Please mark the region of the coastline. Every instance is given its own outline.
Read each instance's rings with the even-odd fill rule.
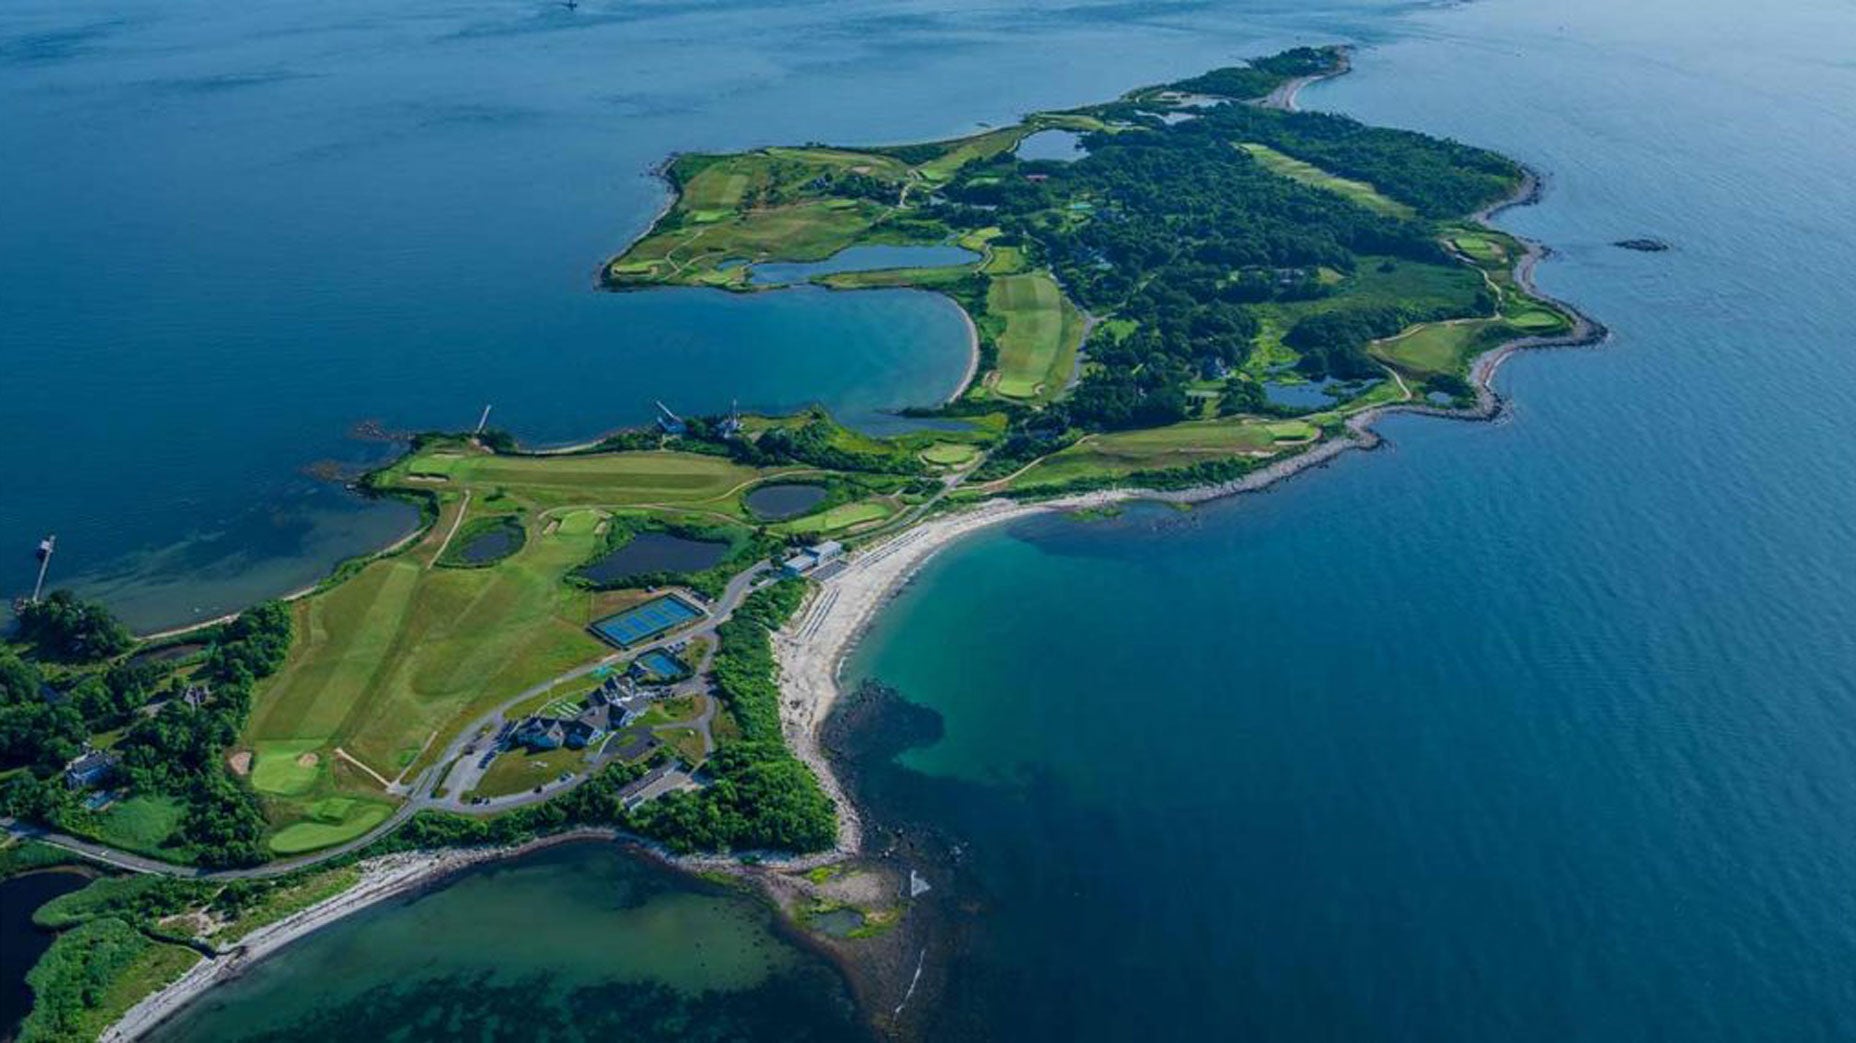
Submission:
[[[881,611],[940,550],[980,529],[1044,513],[1083,511],[1137,500],[1189,504],[1261,490],[1355,449],[1373,449],[1383,442],[1372,426],[1385,414],[1407,412],[1455,419],[1492,420],[1505,406],[1490,384],[1504,361],[1522,349],[1597,344],[1608,332],[1572,305],[1538,294],[1533,278],[1536,265],[1551,253],[1539,244],[1517,236],[1526,249],[1513,268],[1516,284],[1571,315],[1574,329],[1556,336],[1516,338],[1477,356],[1469,374],[1477,400],[1472,408],[1452,409],[1411,402],[1380,406],[1346,418],[1346,432],[1229,482],[1170,492],[1127,488],[1086,493],[1035,502],[995,499],[929,520],[859,552],[840,573],[819,584],[799,613],[772,638],[781,679],[780,723],[789,747],[813,772],[839,814],[837,842],[830,851],[791,859],[768,859],[758,871],[732,856],[677,857],[647,848],[632,853],[690,871],[720,867],[743,879],[848,862],[866,856],[867,826],[822,741],[825,724],[842,701],[841,668]],[[136,1004],[101,1039],[137,1040],[208,991],[297,940],[370,905],[439,883],[463,869],[556,844],[619,835],[613,830],[584,829],[557,834],[510,848],[455,849],[389,856],[363,863],[363,879],[348,891],[251,933],[217,958],[202,961],[172,983]],[[1539,201],[1543,179],[1523,167],[1523,180],[1509,197],[1472,214],[1472,221],[1485,226],[1507,209]],[[1294,112],[1299,92],[1309,84],[1346,73],[1352,67],[1345,61],[1335,72],[1293,80],[1259,103]],[[979,337],[971,316],[956,303],[969,332],[968,370],[952,397],[957,399],[978,374]],[[850,959],[835,959],[856,992],[872,971]],[[427,530],[423,525],[369,558],[392,553]],[[526,451],[538,456],[582,451],[593,444]],[[164,634],[170,637],[225,621],[216,619]],[[297,598],[318,588],[319,583],[289,596]]]
[[[363,862],[361,881],[347,890],[249,933],[215,958],[202,959],[174,981],[141,1000],[99,1036],[99,1043],[121,1043],[141,1039],[218,985],[237,978],[254,965],[307,936],[378,903],[442,883],[445,879],[474,866],[522,855],[564,843],[618,837],[613,830],[581,829],[551,835],[511,847],[446,849],[438,851],[391,854]]]
[[[1563,334],[1515,338],[1476,357],[1468,378],[1476,393],[1476,405],[1461,410],[1416,402],[1396,403],[1362,411],[1344,421],[1349,435],[1334,437],[1229,482],[1178,491],[1112,489],[1034,502],[992,499],[966,511],[931,519],[859,553],[840,573],[824,581],[800,613],[773,637],[781,675],[783,731],[795,755],[809,766],[840,811],[838,840],[832,855],[838,860],[863,856],[864,822],[821,744],[821,729],[844,694],[839,679],[844,661],[866,633],[877,614],[935,554],[971,532],[1042,513],[1082,511],[1139,500],[1187,505],[1262,490],[1312,468],[1322,467],[1347,451],[1376,449],[1384,440],[1372,427],[1386,415],[1409,413],[1455,420],[1492,421],[1502,413],[1504,401],[1491,385],[1502,364],[1516,353],[1532,349],[1597,345],[1609,336],[1609,330],[1574,306],[1538,291],[1533,278],[1535,268],[1551,251],[1535,241],[1516,235],[1526,251],[1513,268],[1516,283],[1525,291],[1563,310],[1573,318],[1573,328]],[[1511,195],[1474,213],[1470,220],[1492,229],[1494,218],[1509,209],[1538,203],[1544,192],[1542,176],[1523,165],[1523,179]],[[1292,112],[1301,86],[1348,72],[1350,64],[1341,69],[1286,85],[1283,102]]]

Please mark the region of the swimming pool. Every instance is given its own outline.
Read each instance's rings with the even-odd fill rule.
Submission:
[[[595,633],[621,647],[629,647],[661,634],[689,621],[702,618],[705,612],[676,595],[664,595],[594,622],[591,627]]]

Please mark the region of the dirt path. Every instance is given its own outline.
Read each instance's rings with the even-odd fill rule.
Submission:
[[[391,792],[394,784],[370,767],[337,746],[333,751],[334,756],[363,772],[378,782],[386,790]]]
[[[465,489],[457,515],[441,543],[426,566],[428,570],[436,565],[439,560],[460,527],[468,512],[472,490]]]

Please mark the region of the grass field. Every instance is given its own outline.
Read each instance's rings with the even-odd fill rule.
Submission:
[[[183,809],[177,801],[163,796],[139,795],[113,804],[99,816],[97,836],[104,843],[131,851],[154,852],[172,835],[179,825]]]
[[[253,751],[252,785],[270,800],[279,844],[296,851],[326,845],[357,824],[310,810],[330,797],[378,795],[379,782],[331,756],[337,747],[385,779],[396,779],[442,748],[460,726],[502,700],[610,651],[585,629],[593,620],[639,600],[637,592],[592,593],[565,583],[568,574],[602,550],[606,508],[658,505],[675,512],[742,517],[738,496],[745,485],[780,472],[754,470],[717,457],[665,451],[537,458],[497,456],[453,445],[428,449],[389,471],[386,480],[437,494],[442,506],[435,526],[402,554],[370,563],[345,581],[293,605],[297,637],[281,670],[260,685],[242,743]],[[488,567],[464,569],[430,567],[462,511],[462,532],[476,516],[514,513],[525,518],[529,537],[518,551]]]
[[[671,747],[682,760],[689,764],[694,765],[702,763],[706,755],[701,735],[696,729],[684,727],[674,727],[657,730],[656,735]]]
[[[1492,324],[1492,320],[1472,320],[1463,322],[1423,324],[1396,337],[1376,342],[1371,347],[1372,354],[1396,365],[1407,372],[1422,375],[1457,372],[1465,365],[1469,350],[1479,333]]]
[[[980,453],[974,446],[948,442],[938,442],[921,451],[921,458],[929,464],[945,467],[960,467],[972,462]]]
[[[1383,195],[1371,184],[1331,174],[1315,166],[1258,143],[1243,143],[1239,146],[1272,173],[1340,195],[1375,212],[1396,218],[1409,219],[1415,217],[1415,211],[1407,205]]]
[[[417,487],[490,493],[500,488],[523,504],[539,509],[573,505],[616,507],[645,505],[704,506],[741,516],[729,493],[744,485],[780,472],[746,467],[721,457],[662,451],[615,453],[554,457],[501,456],[453,449],[422,453],[402,465],[408,475],[445,479],[442,483],[427,483]]]
[[[921,176],[932,182],[946,182],[961,167],[974,160],[991,156],[1016,148],[1020,141],[1034,131],[1033,127],[1023,124],[989,131],[960,141],[942,155],[916,168]]]
[[[269,845],[274,852],[281,855],[296,854],[336,845],[362,835],[386,819],[391,813],[391,806],[381,802],[349,797],[330,797],[318,801],[307,808],[308,819],[285,827],[270,839]]]
[[[1010,483],[1013,488],[1032,488],[1087,478],[1124,476],[1137,471],[1168,469],[1245,454],[1260,458],[1272,455],[1285,445],[1311,438],[1319,432],[1305,422],[1229,418],[1205,421],[1191,421],[1159,428],[1094,436],[1054,454],[1025,471]]]
[[[471,795],[490,797],[507,796],[530,791],[537,786],[554,780],[564,771],[580,772],[585,767],[585,755],[583,751],[561,749],[533,754],[521,749],[513,749],[497,756]]]
[[[1057,284],[1045,273],[1032,273],[994,278],[988,293],[987,311],[1003,323],[997,338],[999,350],[997,378],[992,387],[999,395],[1020,400],[1049,399],[1061,391],[1068,378],[1081,337],[1081,317],[1063,296]]]
[[[895,507],[880,501],[860,501],[839,506],[775,526],[776,531],[795,534],[820,535],[838,532],[891,517],[895,512]]]
[[[469,717],[500,700],[601,654],[605,647],[583,629],[601,608],[598,597],[564,585],[565,575],[599,549],[594,534],[557,531],[532,537],[521,551],[493,567],[480,569],[426,569],[411,555],[375,562],[348,581],[295,605],[298,636],[282,669],[260,687],[246,739],[260,753],[281,743],[297,748],[340,747],[390,779],[409,766],[432,737],[446,738]],[[274,793],[302,792],[303,782],[280,771]]]
[[[1476,234],[1463,234],[1454,237],[1449,241],[1463,254],[1479,264],[1486,265],[1498,264],[1505,260],[1507,255],[1503,247],[1487,236]]]

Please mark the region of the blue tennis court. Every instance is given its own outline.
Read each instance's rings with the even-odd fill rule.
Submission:
[[[594,622],[591,627],[598,635],[622,647],[628,647],[650,639],[686,622],[704,617],[704,611],[673,595],[664,595]]]
[[[657,649],[645,653],[638,658],[637,662],[646,671],[658,678],[671,678],[680,676],[688,672],[688,668],[680,659],[661,649]]]

